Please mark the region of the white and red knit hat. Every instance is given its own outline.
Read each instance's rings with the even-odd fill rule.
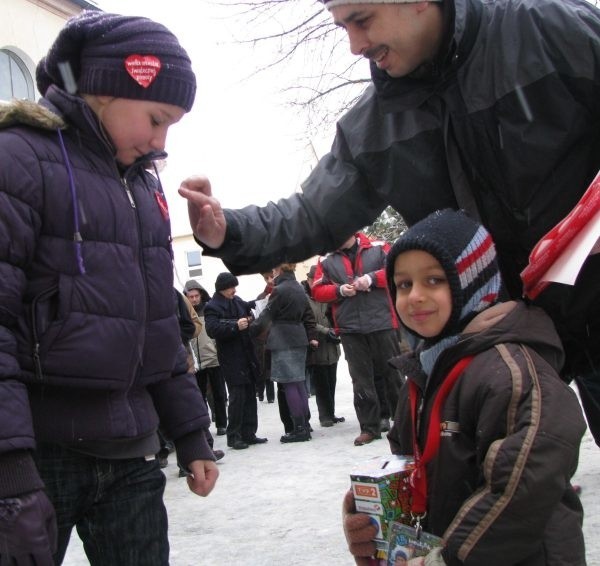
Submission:
[[[321,0],[325,7],[330,10],[331,8],[342,5],[361,4],[394,4],[417,3],[423,0]],[[427,0],[433,2],[441,2],[444,0]]]
[[[391,248],[387,258],[387,276],[390,292],[395,300],[396,290],[393,280],[394,262],[401,253],[412,250],[422,250],[428,252],[437,259],[447,275],[452,295],[453,307],[450,319],[438,338],[458,334],[475,315],[497,302],[502,283],[495,247],[491,236],[485,228],[462,212],[449,209],[445,209],[431,214],[404,232]]]

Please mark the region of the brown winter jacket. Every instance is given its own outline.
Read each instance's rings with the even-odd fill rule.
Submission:
[[[557,376],[564,354],[551,321],[543,311],[520,302],[510,302],[491,307],[479,315],[468,325],[459,342],[441,353],[428,379],[415,358],[404,356],[393,361],[424,393],[424,402],[418,417],[420,447],[422,452],[435,393],[453,366],[464,356],[475,355],[448,395],[441,414],[441,435],[439,451],[427,466],[428,502],[424,529],[444,538],[443,558],[448,565],[506,566],[579,565],[586,564],[581,526],[583,509],[569,482],[577,467],[579,445],[586,426],[575,393]],[[393,454],[412,454],[412,427],[408,399],[407,386],[401,392],[394,426],[388,436]]]

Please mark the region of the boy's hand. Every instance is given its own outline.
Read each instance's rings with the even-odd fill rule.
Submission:
[[[219,248],[225,240],[226,228],[226,220],[219,201],[212,196],[210,181],[205,176],[192,176],[182,182],[178,191],[180,195],[188,200],[188,209],[190,224],[195,236],[204,244],[214,249]]]
[[[356,509],[353,494],[350,489],[345,495],[343,503],[343,525],[344,531],[350,552],[354,556],[356,564],[360,566],[370,566],[374,563],[373,558],[377,549],[373,540],[378,531],[377,527],[373,524],[371,519],[367,514],[361,513],[356,513]]]
[[[193,460],[188,466],[190,473],[187,478],[188,487],[195,494],[205,497],[209,495],[214,488],[219,475],[219,471],[216,463],[211,460]]]
[[[52,566],[54,563],[52,555],[56,551],[57,529],[54,509],[46,494],[43,490],[37,490],[27,494],[13,498],[0,499],[0,562],[17,566],[35,564],[41,566]]]

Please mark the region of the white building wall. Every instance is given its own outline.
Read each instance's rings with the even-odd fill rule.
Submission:
[[[35,83],[35,68],[39,60],[43,57],[68,18],[80,12],[81,8],[74,3],[67,0],[2,0],[1,6],[0,33],[0,48],[12,51],[20,57],[26,65]]]

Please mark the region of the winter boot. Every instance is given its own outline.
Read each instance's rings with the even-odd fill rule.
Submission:
[[[287,443],[307,441],[311,439],[310,433],[307,428],[306,421],[304,417],[292,417],[294,427],[293,431],[286,434],[279,439],[283,443]]]

